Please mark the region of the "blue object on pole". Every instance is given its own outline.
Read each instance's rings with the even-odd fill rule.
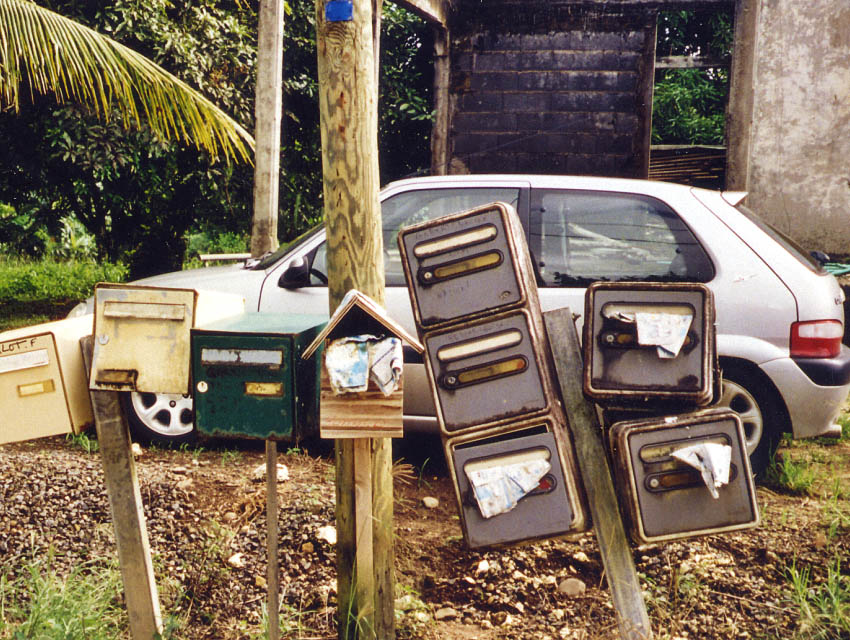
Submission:
[[[328,0],[325,6],[325,17],[326,21],[331,22],[352,21],[353,17],[353,4],[352,0]]]

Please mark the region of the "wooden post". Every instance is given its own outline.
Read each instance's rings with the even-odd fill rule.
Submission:
[[[448,142],[449,137],[450,65],[450,42],[448,29],[444,26],[434,26],[435,37],[434,44],[434,118],[432,127],[431,148],[431,175],[447,175],[450,160]]]
[[[128,424],[122,410],[117,391],[90,391],[98,441],[104,468],[104,474],[123,582],[132,640],[151,640],[163,631],[141,496],[133,458]],[[86,369],[90,371],[92,356],[92,336],[80,340]]]
[[[573,437],[577,459],[584,485],[605,571],[612,595],[621,637],[630,640],[647,640],[653,637],[624,526],[619,511],[610,468],[602,440],[602,432],[593,403],[587,400],[582,393],[582,362],[581,349],[572,315],[568,307],[544,313],[544,319],[560,384],[562,397]]]
[[[328,22],[325,18],[325,0],[316,0],[319,95],[323,166],[330,312],[334,311],[348,290],[357,289],[383,305],[384,275],[379,194],[376,44],[378,20],[374,19],[372,0],[352,0],[352,20]],[[394,638],[391,451],[389,439],[336,440],[338,612],[338,638]]]
[[[280,636],[279,613],[279,573],[278,540],[279,525],[278,520],[277,471],[277,443],[269,438],[266,442],[266,486],[267,494],[266,498],[267,520],[267,596],[269,640],[278,640]]]
[[[277,226],[279,197],[280,145],[282,106],[282,83],[284,4],[283,0],[260,0],[259,7],[257,79],[255,95],[255,144],[254,209],[251,242],[251,255],[257,257],[277,248]]]

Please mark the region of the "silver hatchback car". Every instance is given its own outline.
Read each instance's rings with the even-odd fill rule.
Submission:
[[[388,184],[381,193],[386,279],[386,305],[391,315],[413,333],[415,328],[396,241],[398,230],[410,224],[496,201],[511,202],[520,217],[539,276],[539,296],[544,310],[565,307],[582,311],[586,285],[601,280],[695,281],[705,283],[714,292],[717,317],[717,348],[724,377],[720,405],[733,408],[743,420],[753,469],[762,470],[783,431],[800,438],[834,434],[841,429],[834,422],[850,391],[850,349],[843,345],[843,293],[835,278],[786,237],[761,221],[740,203],[746,194],[717,192],[660,182],[604,178],[524,175],[469,175],[409,179]],[[319,226],[273,254],[243,264],[166,274],[142,280],[141,284],[226,291],[245,295],[249,310],[309,313],[328,313],[325,231]],[[135,436],[148,440],[177,441],[192,437],[192,397],[128,393],[126,399]],[[405,353],[405,428],[438,432],[434,408],[420,356]]]

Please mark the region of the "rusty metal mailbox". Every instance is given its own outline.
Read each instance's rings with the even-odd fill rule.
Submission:
[[[121,284],[98,284],[95,290],[95,313],[92,373],[90,383],[90,389],[182,394],[189,394],[190,344],[190,328],[244,312],[244,300],[241,296],[211,292],[198,292],[192,289],[173,289]]]
[[[12,442],[71,432],[78,433],[93,420],[86,373],[80,347],[80,338],[91,334],[93,317],[89,315],[0,333],[0,399],[3,403],[3,415],[0,419],[0,443]]]
[[[529,313],[521,309],[486,320],[467,323],[437,332],[426,334],[423,340],[427,353],[427,363],[440,425],[444,434],[451,435],[470,429],[481,430],[499,423],[546,412],[551,406],[551,389],[540,351],[535,345],[544,344],[537,335]]]
[[[583,507],[576,489],[575,473],[570,466],[570,457],[565,455],[548,421],[531,422],[518,430],[475,440],[450,440],[446,442],[446,455],[451,467],[466,542],[472,548],[513,544],[522,541],[556,536],[584,529],[586,525]],[[522,477],[530,479],[529,491],[521,496],[504,496],[523,483]],[[502,480],[511,486],[507,491],[499,491]],[[528,475],[535,470],[537,475]]]
[[[246,313],[195,329],[191,332],[195,425],[199,432],[208,435],[284,440],[293,440],[318,433],[320,356],[302,360],[301,354],[326,324],[327,317],[316,315],[261,313]]]
[[[649,400],[693,406],[703,406],[711,401],[714,388],[716,354],[713,297],[708,287],[695,283],[617,283],[601,282],[590,285],[586,293],[584,335],[584,390],[586,395],[602,404],[638,404]]]
[[[399,233],[398,240],[417,325],[424,331],[466,317],[474,317],[523,305],[528,299],[529,280],[533,284],[523,230],[513,208],[505,203],[494,203],[485,206],[406,227]]]
[[[664,418],[618,423],[612,426],[609,436],[620,495],[631,526],[633,538],[640,543],[649,543],[694,536],[726,532],[756,526],[759,520],[755,489],[745,443],[743,430],[739,417],[732,411],[715,409]]]

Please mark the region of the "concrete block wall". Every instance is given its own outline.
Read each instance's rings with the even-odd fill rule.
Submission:
[[[652,69],[655,46],[655,15],[644,11],[639,14],[589,12],[574,8],[565,15],[552,16],[550,4],[526,3],[521,12],[518,5],[502,19],[489,12],[486,20],[457,21],[452,30],[450,91],[452,96],[449,124],[450,173],[483,173],[487,172],[569,174],[646,177],[650,125]]]

